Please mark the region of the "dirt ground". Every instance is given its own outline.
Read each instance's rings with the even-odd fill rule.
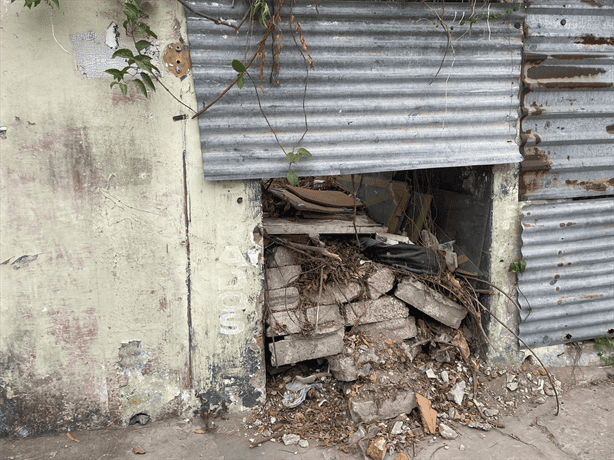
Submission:
[[[548,398],[543,405],[529,400],[519,403],[514,414],[500,417],[498,426],[486,432],[451,422],[452,427],[459,435],[455,440],[445,440],[438,436],[424,438],[405,451],[408,459],[428,460],[469,458],[477,459],[614,459],[614,381],[611,368],[557,368],[553,372],[563,384],[559,416],[555,415],[556,404],[554,398]],[[312,440],[307,440],[310,446],[286,445],[280,442],[267,442],[252,448],[251,440],[256,438],[256,432],[245,428],[244,420],[249,415],[245,413],[205,420],[200,418],[153,421],[143,426],[135,425],[120,429],[108,429],[71,432],[69,437],[66,433],[21,439],[0,439],[0,459],[20,460],[65,459],[125,459],[138,458],[162,460],[179,459],[252,460],[261,459],[302,459],[343,460],[368,458],[358,449],[345,453],[333,447],[321,448]],[[385,455],[385,460],[405,460],[401,453]]]

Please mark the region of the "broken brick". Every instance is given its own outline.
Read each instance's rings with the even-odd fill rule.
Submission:
[[[389,292],[394,287],[395,277],[394,272],[384,265],[376,264],[375,266],[377,271],[367,278],[367,294],[370,299],[374,300]]]
[[[302,272],[301,267],[297,265],[292,265],[281,268],[269,268],[265,270],[266,280],[266,286],[268,290],[273,290],[287,287],[289,283],[296,281]]]
[[[424,397],[418,393],[416,393],[415,396],[418,407],[425,431],[430,434],[437,434],[437,412],[431,408],[431,401]]]
[[[270,310],[275,311],[289,310],[296,309],[300,303],[300,298],[298,289],[295,287],[288,287],[277,289],[267,291],[267,304]]]
[[[395,296],[435,319],[444,324],[457,330],[462,320],[467,314],[467,310],[458,304],[444,297],[443,295],[424,284],[414,279],[406,278],[401,281],[395,291]]]
[[[304,337],[300,335],[290,335],[281,340],[269,344],[269,349],[271,353],[271,364],[274,366],[279,366],[317,358],[335,355],[341,353],[343,349],[344,328],[333,333],[309,337]]]
[[[409,310],[404,302],[394,297],[386,296],[373,300],[359,301],[344,305],[346,321],[346,326],[352,326],[357,323],[362,324],[374,323],[394,319],[409,317]]]
[[[360,331],[365,332],[375,340],[391,340],[394,342],[400,342],[415,337],[417,333],[417,329],[415,324],[415,320],[412,316],[407,318],[395,319],[380,322],[361,325],[355,328]]]
[[[266,333],[268,337],[291,334],[296,334],[306,330],[312,331],[316,334],[325,334],[335,331],[343,326],[343,321],[339,312],[337,305],[325,305],[318,307],[311,307],[304,310],[300,310],[274,311],[270,312],[267,318],[268,327]]]
[[[336,304],[342,304],[357,299],[362,293],[362,287],[358,282],[350,281],[350,282],[339,287],[335,284],[327,283],[322,291],[321,295],[318,293],[310,295],[310,300],[315,304],[325,305]]]

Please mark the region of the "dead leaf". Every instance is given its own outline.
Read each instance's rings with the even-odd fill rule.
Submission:
[[[205,434],[205,431],[203,430],[196,430],[195,433],[198,434]]]
[[[67,437],[71,440],[75,442],[80,442],[80,441],[72,436],[71,433],[67,433]]]
[[[453,339],[452,342],[460,351],[464,360],[468,361],[470,355],[470,351],[467,343],[463,335],[459,332],[457,332],[457,333]]]
[[[137,448],[133,448],[132,451],[135,454],[141,455],[145,454],[145,451],[142,450]]]

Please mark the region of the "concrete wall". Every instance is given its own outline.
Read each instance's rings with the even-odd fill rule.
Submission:
[[[1,168],[0,263],[1,298],[0,311],[0,435],[25,435],[70,426],[96,426],[127,423],[134,414],[146,413],[154,418],[225,402],[239,408],[255,404],[261,397],[264,381],[259,333],[259,294],[261,289],[260,242],[256,228],[260,221],[258,188],[253,183],[205,183],[196,120],[172,121],[172,116],[188,112],[161,88],[147,100],[132,84],[124,97],[103,73],[105,68],[122,66],[111,61],[112,23],[120,24],[119,47],[130,45],[122,27],[122,1],[60,1],[59,11],[43,4],[29,11],[20,0],[1,4],[1,104],[0,125],[7,128],[0,138]],[[183,8],[173,0],[153,1],[148,23],[158,36],[157,50],[163,53],[167,45],[186,38]],[[160,64],[164,84],[188,105],[196,106],[191,77],[180,81]],[[202,402],[195,397],[194,389],[209,396]]]

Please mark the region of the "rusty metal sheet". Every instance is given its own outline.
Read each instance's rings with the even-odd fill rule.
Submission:
[[[531,3],[526,15],[523,79],[524,89],[521,100],[524,115],[521,123],[524,160],[521,165],[520,196],[526,200],[614,195],[614,2],[560,1],[538,0]]]
[[[543,346],[590,339],[604,336],[614,329],[614,198],[599,198],[523,206],[522,215],[522,256],[527,264],[525,274],[518,277],[519,301],[522,308],[522,319],[519,325],[520,337],[530,346]]]
[[[304,129],[303,98],[309,127],[299,146],[308,149],[314,156],[292,167],[300,175],[335,175],[471,165],[514,163],[522,159],[516,140],[519,115],[519,89],[521,62],[522,12],[506,13],[510,6],[500,4],[476,5],[476,13],[503,14],[498,20],[480,20],[469,29],[469,22],[461,26],[460,21],[472,15],[472,4],[446,2],[430,4],[453,28],[454,51],[449,47],[447,35],[428,6],[422,3],[380,2],[313,2],[298,0],[291,13],[300,24],[315,67],[309,73],[293,39],[288,0],[282,16],[283,46],[279,61],[279,74],[271,73],[272,47],[267,45],[263,79],[258,68],[252,71],[260,102],[282,145],[289,151],[298,145]],[[251,81],[247,78],[245,90],[233,88],[199,120],[206,180],[284,177],[289,167],[263,116]],[[198,105],[212,101],[235,77],[230,61],[250,59],[262,28],[255,23],[256,34],[247,47],[244,31],[238,37],[232,29],[222,27],[188,13],[188,33]],[[199,12],[239,22],[245,12],[244,2],[236,2],[235,9],[225,0],[221,2],[189,1],[190,6]]]

